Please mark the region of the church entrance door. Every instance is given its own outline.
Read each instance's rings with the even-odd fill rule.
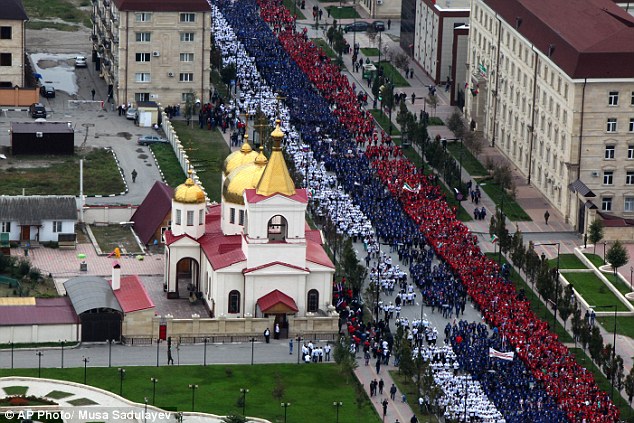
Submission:
[[[287,314],[275,314],[275,324],[279,324],[280,330],[280,336],[279,334],[280,339],[287,339],[288,337],[289,329],[287,317]]]

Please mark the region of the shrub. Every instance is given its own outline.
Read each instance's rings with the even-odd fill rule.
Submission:
[[[19,262],[18,267],[18,274],[23,277],[30,273],[31,267],[30,263],[26,260],[25,261],[24,259]]]

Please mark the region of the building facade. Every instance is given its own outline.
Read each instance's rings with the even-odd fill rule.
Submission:
[[[22,88],[25,84],[25,22],[29,19],[20,0],[6,0],[0,10],[0,88],[11,88],[17,86]]]
[[[634,217],[634,19],[610,0],[557,0],[549,2],[533,2],[525,0],[472,0],[469,41],[470,53],[467,77],[466,117],[519,170],[578,231],[585,233],[590,210],[595,208],[621,216]]]
[[[210,81],[210,36],[211,14],[209,4],[204,0],[167,0],[163,1],[139,0],[95,0],[93,4],[93,60],[97,69],[108,85],[110,100],[117,104],[134,104],[138,102],[154,101],[165,106],[185,103],[188,98],[201,100],[209,97]]]

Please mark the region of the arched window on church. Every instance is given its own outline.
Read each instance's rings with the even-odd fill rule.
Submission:
[[[240,313],[240,292],[236,290],[232,290],[229,294],[228,299],[228,313],[231,314],[235,314]]]
[[[313,312],[313,313],[318,311],[319,299],[319,293],[316,289],[312,289],[308,291],[307,298],[307,312]]]
[[[285,218],[280,215],[276,215],[271,218],[268,223],[268,241],[285,241],[287,234],[287,222]]]

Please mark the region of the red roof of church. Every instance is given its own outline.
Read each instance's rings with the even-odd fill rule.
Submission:
[[[313,242],[307,239],[306,260],[310,262],[322,265],[334,269],[335,267],[329,257],[320,243]]]
[[[173,195],[173,189],[163,182],[156,181],[141,204],[132,216],[130,220],[134,222],[134,230],[143,244],[150,243],[152,237],[164,220],[171,212],[171,203]]]
[[[246,199],[248,203],[254,204],[272,197],[257,194],[255,189],[247,189],[245,191]],[[285,196],[283,197],[289,198],[301,203],[307,203],[308,199],[306,189],[296,189],[295,194],[290,196],[279,193],[273,195]]]
[[[278,261],[273,261],[275,262],[270,262],[262,265],[250,268],[247,268],[243,270],[243,274],[249,273],[255,271],[266,268],[276,265],[279,265],[307,272],[309,272],[309,269],[304,267],[304,268],[294,265],[291,264]]]
[[[150,298],[143,284],[137,275],[131,275],[127,276],[121,276],[120,283],[120,289],[112,291],[121,306],[122,310],[126,313],[153,308],[155,306],[153,302]],[[110,284],[113,284],[110,279]]]
[[[299,310],[294,300],[289,296],[276,289],[265,295],[259,298],[257,302],[262,312],[265,312],[277,304],[282,303],[290,309],[296,312]]]

